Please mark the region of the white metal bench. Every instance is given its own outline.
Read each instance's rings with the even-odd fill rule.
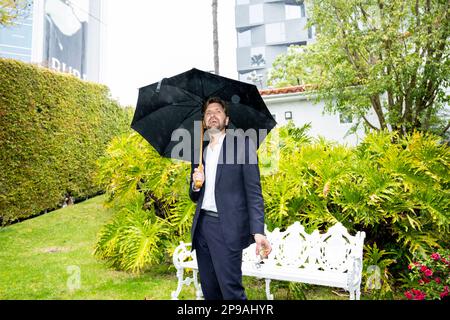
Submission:
[[[303,226],[298,222],[296,222],[283,231],[278,228],[271,232],[265,231],[272,246],[272,251],[268,258],[264,259],[263,263],[258,263],[254,243],[243,251],[242,272],[244,276],[252,276],[265,279],[267,299],[272,300],[273,296],[270,291],[270,280],[281,280],[341,288],[349,292],[350,300],[360,299],[360,291],[363,262],[363,245],[365,236],[365,232],[357,232],[356,236],[351,236],[342,224],[338,223],[329,228],[327,232],[322,234],[317,230],[310,234],[306,233]],[[178,285],[176,290],[171,293],[172,299],[177,299],[184,285],[190,285],[193,281],[196,291],[196,299],[202,299],[202,291],[198,279],[198,268],[196,260],[195,250],[190,252],[191,244],[181,242],[174,252],[173,262],[177,270]],[[185,277],[185,269],[193,269],[193,278]]]

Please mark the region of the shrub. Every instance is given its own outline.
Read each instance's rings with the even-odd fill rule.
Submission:
[[[143,209],[143,203],[144,199],[143,195],[137,195],[136,199],[116,213],[114,217],[100,230],[94,252],[97,257],[107,260],[116,269],[129,271],[137,273],[146,269],[147,267],[161,262],[164,257],[164,251],[160,249],[166,247],[164,243],[167,239],[168,233],[168,222],[156,216],[154,210],[151,206],[146,210]]]
[[[409,272],[408,274],[410,282],[408,285],[409,289],[404,292],[407,299],[412,300],[429,300],[442,299],[450,295],[450,250],[446,250],[442,249],[432,253],[424,258],[415,260],[412,263],[408,265]]]
[[[276,128],[278,137],[279,157],[277,163],[277,169],[262,177],[262,188],[264,195],[266,215],[266,221],[270,229],[287,226],[296,220],[300,220],[307,230],[317,229],[327,229],[332,223],[341,222],[352,233],[360,230],[366,232],[366,245],[364,267],[371,266],[371,270],[365,270],[367,276],[375,270],[380,270],[380,287],[366,288],[371,298],[393,298],[393,291],[404,273],[401,267],[415,254],[423,254],[438,247],[449,247],[450,207],[450,149],[439,137],[425,133],[415,133],[400,139],[395,133],[381,132],[368,134],[358,147],[348,147],[320,139],[315,139],[310,142],[295,139],[291,136],[284,138],[287,127]]]
[[[190,169],[189,164],[161,157],[138,133],[131,133],[114,138],[109,146],[105,155],[98,160],[98,170],[95,181],[100,184],[105,185],[108,198],[107,205],[115,208],[116,213],[108,224],[104,226],[100,232],[95,248],[96,256],[107,261],[116,268],[136,272],[142,271],[149,266],[160,263],[167,252],[171,252],[181,239],[188,242],[190,235],[190,228],[195,208],[195,204],[189,199],[188,188]],[[147,247],[136,247],[136,243],[145,243]],[[132,250],[126,249],[134,246]]]
[[[71,75],[56,73],[50,70],[13,60],[0,59],[0,219],[5,224],[57,208],[62,204],[66,195],[77,199],[86,198],[102,192],[102,187],[93,182],[93,174],[96,169],[96,159],[104,154],[105,149],[111,138],[118,134],[129,131],[131,114],[127,113],[114,101],[110,98],[108,88],[102,85],[82,81]]]

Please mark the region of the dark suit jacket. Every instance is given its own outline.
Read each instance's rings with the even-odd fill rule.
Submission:
[[[247,137],[226,134],[222,146],[219,158],[215,183],[215,199],[221,227],[228,247],[233,250],[242,250],[254,242],[253,234],[258,233],[264,234],[264,204],[261,189],[259,168],[257,163],[256,148],[254,143]],[[192,176],[193,170],[198,166],[193,164],[191,169],[190,198],[197,204],[191,232],[192,240],[194,239],[198,219],[204,195],[205,183],[197,193],[192,190]],[[206,156],[207,148],[205,148],[203,159],[204,167]],[[194,244],[192,249],[195,249]]]

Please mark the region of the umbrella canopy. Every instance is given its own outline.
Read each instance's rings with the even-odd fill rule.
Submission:
[[[176,138],[173,142],[173,132],[178,129],[185,129],[192,138],[190,150],[194,150],[194,137],[200,137],[200,132],[193,132],[200,129],[200,122],[202,118],[202,106],[209,97],[218,97],[227,102],[229,118],[228,129],[241,129],[245,131],[249,129],[255,129],[257,133],[260,129],[264,129],[267,134],[277,124],[264,102],[256,86],[199,70],[194,68],[188,71],[146,86],[139,89],[137,104],[131,127],[142,135],[162,156],[192,161],[192,158],[188,159],[184,156],[173,152],[173,148],[180,142]],[[256,146],[260,145],[265,136],[257,135]]]

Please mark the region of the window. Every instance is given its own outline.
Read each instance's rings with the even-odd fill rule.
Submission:
[[[288,120],[292,119],[292,112],[290,111],[286,111],[285,114],[285,119]]]
[[[265,26],[266,36],[266,41],[267,43],[278,42],[283,42],[286,40],[285,25],[282,21],[281,23],[274,23],[268,24]]]
[[[286,5],[285,8],[285,14],[286,20],[294,19],[298,19],[301,17],[301,13],[300,6],[296,5]]]
[[[265,48],[263,47],[253,47],[255,48],[251,48],[250,59],[250,65],[255,66],[265,66]]]
[[[239,80],[244,82],[251,83],[252,83],[251,79],[251,75],[252,73],[250,72],[245,73],[239,74]]]
[[[251,46],[251,30],[246,30],[248,31],[238,32],[238,46],[241,47],[246,47]]]
[[[263,75],[259,73],[255,70],[253,70],[253,71],[249,73],[246,80],[250,82],[248,83],[254,83],[252,84],[257,85],[259,84],[262,88],[263,84]]]
[[[263,4],[259,4],[255,5],[250,5],[249,8],[249,22],[250,24],[254,24],[263,23],[264,19],[263,8]]]

